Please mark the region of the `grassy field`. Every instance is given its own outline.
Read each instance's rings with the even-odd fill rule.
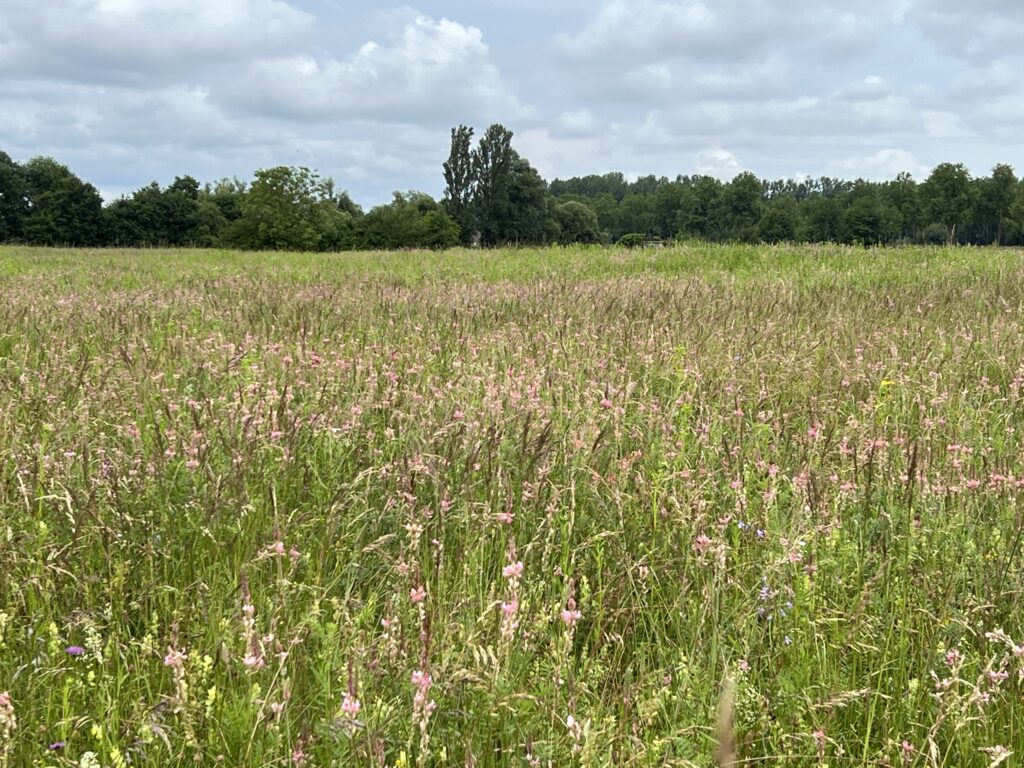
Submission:
[[[560,766],[989,766],[1024,748],[1024,571],[1024,253],[991,249],[758,248],[693,245],[640,253],[608,249],[329,255],[164,251],[50,251],[0,247],[0,766]]]

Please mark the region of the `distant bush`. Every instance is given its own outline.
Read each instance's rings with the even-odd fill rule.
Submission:
[[[927,226],[924,230],[922,237],[924,243],[934,245],[942,245],[947,242],[948,234],[946,226],[940,223],[936,222]]]
[[[640,233],[628,233],[621,236],[617,243],[619,245],[628,248],[635,248],[642,247],[646,237]]]

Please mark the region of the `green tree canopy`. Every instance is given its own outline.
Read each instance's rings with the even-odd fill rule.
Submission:
[[[240,204],[241,217],[226,227],[223,238],[228,244],[247,249],[318,250],[338,241],[339,230],[345,226],[346,217],[351,216],[340,209],[335,199],[333,181],[322,178],[315,172],[305,167],[280,166],[257,171],[253,182]]]
[[[0,242],[21,238],[23,222],[29,210],[27,183],[23,168],[4,152],[0,150]]]
[[[458,225],[449,213],[429,196],[420,192],[395,193],[391,203],[373,208],[362,220],[362,241],[365,247],[383,249],[414,248],[445,248],[460,244],[460,233]]]
[[[557,204],[556,211],[556,219],[560,228],[558,241],[562,244],[581,243],[598,243],[602,241],[601,231],[596,213],[584,203],[573,201]]]
[[[22,222],[22,237],[28,242],[43,245],[96,245],[101,243],[102,199],[95,187],[82,181],[65,166],[49,157],[35,157],[23,166],[28,209]]]
[[[971,183],[971,175],[964,164],[942,163],[933,170],[923,185],[923,190],[927,208],[932,220],[943,224],[947,230],[947,243],[956,242],[957,227],[967,222],[975,202],[975,193]]]

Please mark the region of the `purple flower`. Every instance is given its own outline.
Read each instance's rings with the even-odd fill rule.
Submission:
[[[66,741],[59,741],[53,743],[49,745],[48,749],[51,751],[56,751],[62,749],[66,746]]]
[[[72,645],[65,648],[65,653],[71,656],[79,656],[84,654],[85,650],[82,646]]]

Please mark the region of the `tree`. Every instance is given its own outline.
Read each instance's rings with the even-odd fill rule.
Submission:
[[[1012,234],[1017,242],[1024,240],[1024,180],[1018,183],[1015,195],[1008,216],[1009,229],[1012,230]]]
[[[26,242],[42,245],[61,245],[84,246],[95,245],[101,243],[102,198],[93,186],[82,181],[65,166],[48,157],[35,157],[24,165],[26,196],[29,204],[22,225],[22,237]]]
[[[446,210],[428,195],[419,192],[395,193],[392,203],[375,207],[362,220],[362,247],[384,249],[411,248],[445,248],[458,245],[460,236],[458,225]]]
[[[444,209],[460,228],[464,244],[469,244],[475,230],[472,203],[473,205],[475,175],[473,154],[471,147],[473,132],[472,128],[461,125],[451,130],[451,145],[449,159],[443,165],[446,185],[442,204]]]
[[[228,223],[235,221],[242,216],[242,201],[247,193],[247,183],[236,178],[224,178],[211,185],[207,183],[200,194],[201,199],[205,199],[217,207],[220,213]]]
[[[496,123],[488,128],[472,155],[474,218],[481,234],[482,243],[488,245],[500,244],[511,240],[508,223],[512,215],[510,200],[510,187],[513,161],[516,155],[511,146],[512,132]]]
[[[498,242],[522,244],[542,244],[557,237],[547,206],[547,186],[539,174],[526,159],[514,153],[507,184],[507,193],[504,220],[497,229],[499,236]]]
[[[618,222],[620,229],[624,232],[635,232],[647,235],[657,235],[657,228],[652,197],[630,192],[622,198],[619,204],[618,215]]]
[[[687,181],[692,191],[690,210],[679,212],[676,232],[687,236],[710,239],[716,235],[716,218],[724,188],[723,183],[714,177],[704,175],[692,177]]]
[[[956,240],[957,227],[968,221],[974,204],[974,194],[971,184],[971,177],[967,168],[962,164],[942,163],[933,170],[924,184],[923,188],[927,209],[932,220],[944,224],[947,230],[947,244],[953,244]]]
[[[864,245],[876,244],[882,241],[883,237],[882,232],[883,216],[878,197],[876,186],[863,180],[857,180],[847,198],[848,205],[845,214],[845,228],[847,241]]]
[[[27,186],[24,171],[20,165],[4,152],[0,150],[0,242],[15,240],[21,236],[23,222],[28,210]]]
[[[692,207],[693,191],[680,181],[660,184],[653,193],[653,210],[655,222],[655,227],[659,235],[664,238],[672,238],[680,231],[681,225],[686,219],[686,214]]]
[[[845,234],[842,205],[837,197],[829,197],[816,193],[802,205],[803,223],[803,239],[813,242],[840,242],[844,240]]]
[[[758,237],[761,241],[770,243],[789,242],[796,240],[799,222],[799,209],[795,198],[789,194],[784,194],[770,200],[757,226]]]
[[[508,243],[539,243],[557,235],[557,225],[548,211],[546,184],[529,162],[519,156],[511,146],[512,132],[500,124],[494,124],[487,129],[475,149],[468,149],[473,132],[464,126],[453,129],[449,159],[444,165],[446,185],[444,208],[457,223],[459,218],[478,233],[482,244],[493,245]],[[471,241],[474,232],[463,231],[463,241]]]
[[[601,231],[596,213],[584,203],[575,201],[570,201],[556,205],[556,217],[561,230],[558,241],[562,244],[581,243],[601,243]]]
[[[994,230],[992,241],[997,245],[1003,244],[1003,233],[1009,219],[1017,190],[1018,182],[1012,167],[1005,164],[999,164],[994,167],[990,178],[982,180],[982,186],[978,202],[979,216],[987,227]]]
[[[224,230],[222,238],[226,244],[247,249],[313,250],[329,247],[346,213],[340,210],[334,198],[333,182],[322,179],[310,168],[278,166],[274,168],[258,170],[249,191],[240,202],[241,216]]]
[[[161,225],[161,238],[166,244],[174,246],[192,245],[196,244],[199,215],[199,184],[192,176],[177,177],[165,190],[160,201]]]
[[[618,202],[612,194],[606,192],[591,200],[591,206],[597,216],[603,240],[616,240],[621,234],[618,221]]]
[[[899,221],[899,230],[902,237],[914,240],[920,239],[920,233],[925,224],[923,210],[918,186],[909,173],[902,172],[897,175],[895,180],[884,185],[882,192],[885,203],[894,209]]]
[[[204,231],[200,233],[200,214],[202,209],[198,182],[190,176],[178,177],[165,189],[161,189],[158,183],[154,182],[138,190],[129,198],[121,198],[104,209],[103,219],[107,242],[120,245],[165,246],[188,246],[211,242],[208,229],[222,217],[211,217],[211,211],[206,210],[203,221]]]
[[[718,215],[718,239],[752,242],[756,239],[756,228],[762,214],[763,206],[763,186],[761,181],[750,172],[744,172],[737,175],[725,188],[719,202]]]

